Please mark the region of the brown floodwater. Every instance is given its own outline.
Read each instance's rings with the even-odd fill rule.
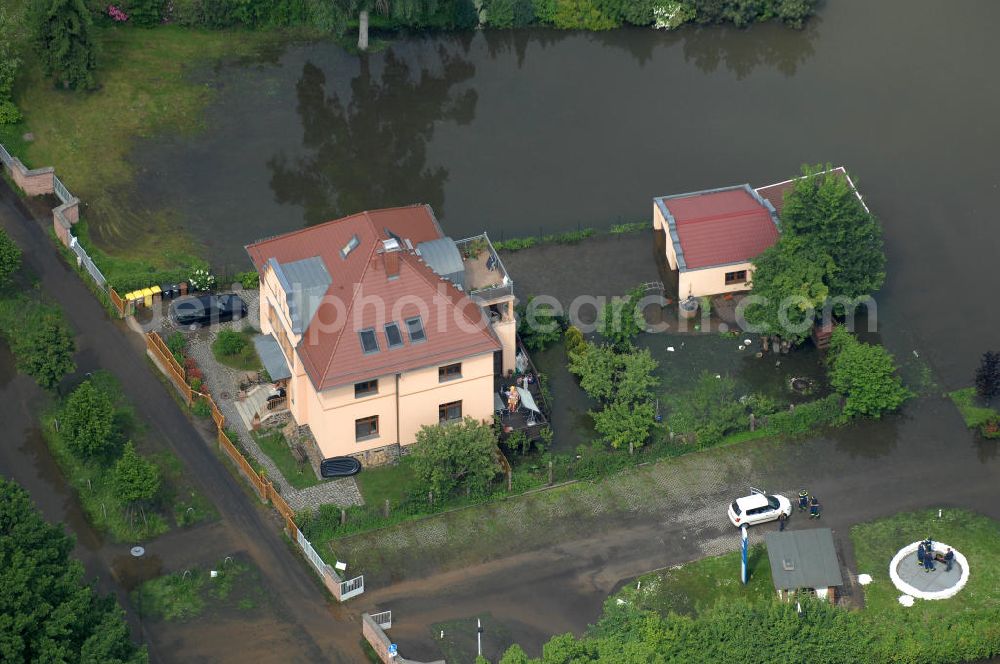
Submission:
[[[884,224],[890,275],[878,305],[885,340],[898,353],[919,352],[950,387],[967,382],[977,358],[995,339],[1000,313],[993,303],[1000,230],[993,217],[1000,200],[1000,175],[994,161],[1000,145],[1000,91],[994,72],[1000,49],[993,27],[1000,22],[1000,4],[984,0],[950,3],[946,12],[928,0],[841,0],[823,4],[819,16],[800,32],[768,24],[745,30],[715,27],[666,33],[645,28],[595,34],[548,31],[472,32],[396,39],[387,50],[360,61],[331,42],[292,43],[257,60],[222,64],[196,74],[219,93],[206,115],[206,130],[193,137],[170,136],[144,141],[133,156],[139,170],[136,192],[146,205],[171,207],[220,269],[248,269],[243,243],[368,208],[416,202],[432,203],[447,233],[458,238],[486,229],[496,238],[648,219],[652,196],[744,182],[762,185],[795,175],[803,162],[846,164],[857,177],[863,193]]]

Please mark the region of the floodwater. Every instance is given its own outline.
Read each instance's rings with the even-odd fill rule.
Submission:
[[[625,29],[598,34],[545,31],[475,32],[398,39],[385,51],[360,60],[329,42],[291,44],[254,62],[228,63],[197,74],[219,94],[207,113],[206,131],[194,137],[163,137],[144,141],[134,153],[139,172],[138,189],[147,204],[172,207],[220,269],[250,267],[241,247],[247,242],[368,208],[416,202],[432,203],[448,234],[460,238],[486,229],[496,238],[649,218],[652,196],[744,182],[762,185],[794,176],[803,162],[829,162],[849,166],[885,229],[890,276],[878,304],[887,342],[898,353],[923,352],[949,387],[968,382],[979,354],[994,342],[1000,311],[991,304],[1000,231],[992,216],[1000,201],[1000,178],[994,160],[1000,148],[1000,91],[994,71],[1000,52],[993,28],[1000,20],[1000,4],[984,0],[951,3],[946,11],[928,0],[843,0],[823,4],[819,16],[800,32],[766,24],[742,30],[714,27],[667,33],[646,29]]]

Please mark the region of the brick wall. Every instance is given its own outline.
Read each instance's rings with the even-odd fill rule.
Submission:
[[[48,167],[28,170],[21,161],[15,158],[10,171],[11,176],[14,181],[27,195],[34,196],[53,193],[53,187],[54,167]]]

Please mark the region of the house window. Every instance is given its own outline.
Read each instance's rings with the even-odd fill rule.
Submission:
[[[439,422],[446,422],[462,419],[462,401],[455,401],[439,405]]]
[[[401,332],[397,324],[394,322],[385,325],[384,330],[388,345],[389,348],[395,348],[403,345],[403,340]]]
[[[351,252],[358,247],[360,243],[357,235],[355,233],[350,239],[344,246],[340,251],[343,259],[346,259]]]
[[[740,271],[729,272],[725,273],[725,285],[745,284],[747,280],[747,274],[746,270],[738,270]]]
[[[355,397],[359,398],[376,394],[378,393],[378,379],[365,381],[355,384]]]
[[[439,382],[444,382],[456,379],[461,377],[461,363],[455,363],[439,367]]]
[[[373,438],[378,436],[378,415],[355,420],[356,441],[362,441]]]
[[[422,323],[422,321],[418,316],[405,321],[408,333],[411,343],[423,341],[427,338],[426,337]]]
[[[364,353],[367,354],[377,353],[379,350],[378,340],[374,329],[369,328],[359,331],[359,336]]]

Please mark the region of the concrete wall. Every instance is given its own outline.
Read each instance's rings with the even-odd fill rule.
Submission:
[[[725,280],[726,273],[746,270],[748,281],[752,276],[752,266],[751,262],[748,262],[725,266],[681,271],[678,275],[678,296],[685,299],[689,294],[696,297],[714,295],[733,292],[748,291],[749,287],[743,281],[730,285],[726,285]],[[668,242],[668,260],[670,245]]]
[[[362,616],[362,631],[364,639],[369,643],[382,662],[385,664],[422,664],[413,660],[409,660],[398,654],[395,658],[389,655],[389,647],[391,640],[377,623],[373,620],[369,614],[365,613]],[[438,660],[428,664],[445,664],[445,660]]]

